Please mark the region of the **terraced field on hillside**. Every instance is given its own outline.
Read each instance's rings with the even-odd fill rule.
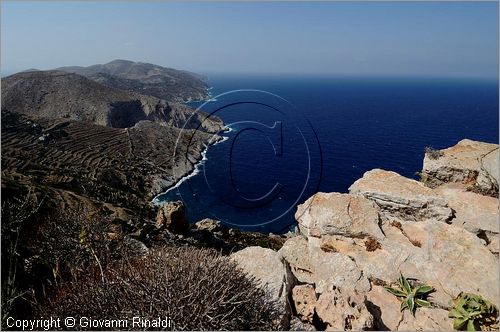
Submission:
[[[155,193],[172,184],[173,180],[172,171],[175,142],[181,130],[148,121],[143,121],[130,128],[111,128],[83,122],[63,119],[41,119],[33,120],[23,115],[2,111],[2,179],[19,174],[27,178],[32,186],[42,186],[50,188],[51,197],[63,204],[74,204],[83,197],[95,202],[106,203],[140,212],[150,210],[149,203]],[[189,160],[185,154],[179,154],[175,165],[181,165],[186,172],[190,170],[191,164],[201,154],[211,135],[199,131],[194,138],[189,135],[190,131],[183,131],[184,136],[192,140],[189,146]]]

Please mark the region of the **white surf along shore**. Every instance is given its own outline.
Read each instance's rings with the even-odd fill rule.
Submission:
[[[179,187],[182,183],[191,178],[199,174],[201,168],[204,164],[207,159],[208,161],[207,155],[208,149],[211,147],[226,141],[230,138],[229,137],[221,135],[222,139],[204,147],[206,148],[202,151],[201,156],[202,157],[199,161],[194,164],[193,170],[179,179],[178,180],[174,179],[175,183],[173,186],[169,187],[166,191],[159,194],[152,200],[153,204],[158,205],[165,203],[165,201],[158,198],[162,196]],[[230,126],[226,125],[227,130],[224,131],[220,134],[228,133],[234,130]],[[175,178],[175,173],[174,176]]]
[[[226,136],[222,136],[222,134],[231,132],[234,130],[228,125],[224,125],[224,131],[218,134],[222,137],[222,139],[212,144],[207,145],[201,154],[201,159],[193,165],[194,167],[192,171],[177,180],[176,181],[174,173],[174,178],[175,184],[168,188],[163,192],[155,196],[152,201],[154,205],[162,205],[165,201],[158,198],[179,187],[181,184],[190,178],[196,176],[200,171],[201,166],[204,164],[207,159],[206,155],[209,147],[214,146],[225,141],[230,138]],[[185,104],[192,102],[214,102],[218,100],[213,96],[211,91],[214,87],[208,87],[207,90],[208,98],[205,100],[198,100],[200,101],[190,100],[186,101]]]

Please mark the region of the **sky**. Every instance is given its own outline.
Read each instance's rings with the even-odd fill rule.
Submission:
[[[498,2],[237,2],[137,2],[131,1],[91,2],[41,2],[1,1],[1,70],[3,75],[31,68],[48,69],[69,65],[90,65],[120,59],[154,63],[159,65],[203,73],[227,72],[234,73],[252,73],[354,75],[472,77],[498,78],[499,37],[498,32]]]

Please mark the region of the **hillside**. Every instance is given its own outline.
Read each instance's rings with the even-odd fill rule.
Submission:
[[[201,78],[201,76],[190,72],[177,70],[147,63],[127,61],[128,60],[115,60],[105,64],[99,64],[86,67],[82,67],[74,66],[57,68],[57,70],[79,74],[106,86],[153,96],[170,101],[181,101],[206,99],[208,96],[207,90],[208,86]]]
[[[82,204],[92,209],[104,205],[112,211],[133,216],[149,216],[154,212],[150,202],[155,195],[176,183],[174,176],[181,177],[191,171],[207,145],[220,138],[217,134],[223,127],[222,121],[216,118],[206,119],[206,115],[181,104],[105,86],[80,75],[58,71],[34,71],[14,74],[2,80],[2,190],[14,196],[23,192],[44,193],[46,205],[54,207],[77,206]]]
[[[2,80],[2,109],[17,113],[21,113],[34,118],[61,118],[89,122],[100,125],[118,128],[133,127],[138,121],[147,120],[161,122],[178,127],[182,127],[193,112],[189,107],[153,97],[109,87],[95,82],[83,76],[59,71],[35,71],[33,72],[22,72],[9,76]],[[216,132],[220,127],[220,121],[206,120],[202,126],[209,131]],[[190,123],[191,129],[199,126],[203,120],[203,114],[199,113]]]

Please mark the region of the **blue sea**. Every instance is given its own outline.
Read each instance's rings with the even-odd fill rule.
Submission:
[[[379,78],[276,75],[209,75],[209,83],[214,101],[189,103],[194,107],[221,118],[232,130],[223,135],[226,140],[208,148],[205,159],[198,167],[197,174],[185,180],[182,184],[159,197],[160,201],[184,200],[190,221],[195,222],[204,218],[214,218],[239,229],[277,233],[284,232],[295,226],[296,207],[316,192],[347,192],[350,185],[367,171],[376,168],[394,171],[409,178],[417,178],[416,173],[421,171],[425,146],[441,149],[452,146],[463,138],[498,143],[499,131],[498,80],[427,78]]]

